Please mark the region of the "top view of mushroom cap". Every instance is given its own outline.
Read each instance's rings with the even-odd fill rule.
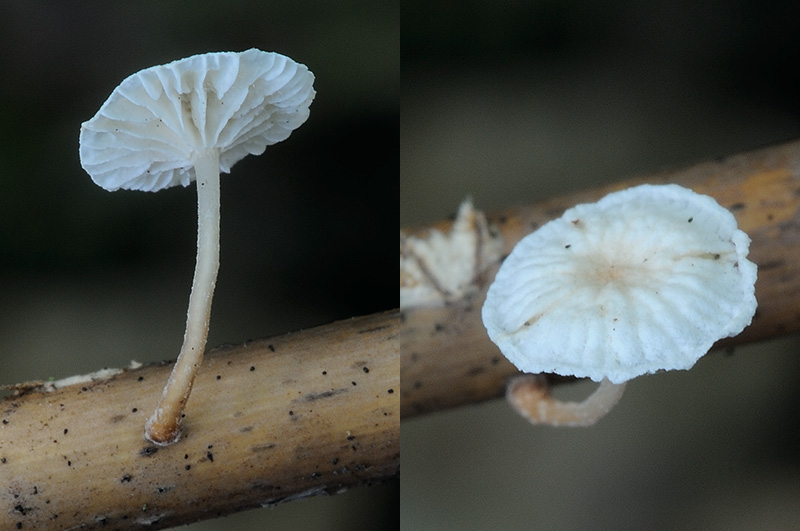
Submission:
[[[243,52],[221,52],[196,55],[140,71],[126,78],[112,93],[93,118],[82,125],[80,135],[80,157],[82,166],[97,184],[108,190],[126,189],[154,191],[180,184],[186,186],[195,179],[194,156],[207,148],[219,149],[219,170],[227,173],[234,164],[249,154],[262,154],[267,146],[284,140],[309,117],[309,106],[315,95],[313,87],[314,76],[307,67],[277,53],[250,49]]]
[[[523,372],[560,374],[621,383],[643,374],[664,370],[691,368],[718,339],[737,335],[750,323],[757,305],[755,295],[756,265],[747,259],[750,238],[738,228],[734,216],[712,198],[672,184],[639,186],[607,195],[597,203],[578,205],[521,240],[501,266],[487,296],[481,315],[490,337],[508,359]]]

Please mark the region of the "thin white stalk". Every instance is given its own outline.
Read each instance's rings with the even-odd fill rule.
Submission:
[[[615,384],[606,379],[602,380],[597,389],[582,402],[566,402],[556,399],[551,395],[546,379],[543,375],[533,375],[527,374],[513,378],[507,387],[506,394],[507,400],[518,413],[534,424],[544,424],[558,426],[589,426],[594,424],[608,413],[619,401],[624,391],[627,382]]]
[[[216,148],[199,151],[195,161],[196,182],[198,197],[198,222],[196,267],[190,297],[183,346],[155,411],[145,425],[145,437],[153,443],[165,446],[179,441],[184,408],[191,392],[192,386],[204,354],[208,332],[212,301],[219,265],[220,185],[219,170],[219,152]]]

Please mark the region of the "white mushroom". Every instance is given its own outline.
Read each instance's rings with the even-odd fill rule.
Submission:
[[[756,308],[754,288],[758,267],[747,259],[750,238],[738,228],[734,216],[709,197],[674,185],[643,185],[607,195],[597,203],[576,206],[521,240],[504,262],[488,292],[481,314],[490,338],[513,364],[523,372],[574,375],[603,383],[584,403],[565,403],[551,398],[541,377],[523,376],[524,380],[512,382],[507,392],[511,404],[534,423],[589,425],[604,415],[617,401],[627,380],[660,370],[689,369],[718,339],[737,335],[750,323]]]
[[[310,105],[314,97],[313,74],[304,66],[280,54],[251,49],[240,53],[227,52],[196,55],[164,65],[147,68],[125,79],[113,92],[94,117],[82,125],[80,135],[81,165],[98,185],[110,191],[124,189],[152,191],[197,181],[198,208],[197,262],[189,303],[183,347],[154,414],[147,421],[145,435],[155,444],[168,445],[179,440],[183,410],[205,350],[212,299],[219,263],[219,175],[248,154],[262,154],[267,146],[284,140],[308,118]]]

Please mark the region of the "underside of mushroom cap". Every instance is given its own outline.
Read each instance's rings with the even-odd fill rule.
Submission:
[[[82,165],[96,183],[107,190],[126,189],[153,191],[179,184],[185,186],[195,179],[193,158],[200,151],[210,148],[220,149],[220,171],[228,172],[233,164],[249,154],[261,154],[267,146],[284,140],[308,118],[310,105],[315,95],[313,87],[314,76],[307,67],[279,54],[252,49],[242,52],[224,52],[196,55],[164,65],[148,68],[126,78],[113,92],[94,117],[81,125],[80,154]]]
[[[734,216],[713,199],[677,185],[644,185],[610,194],[595,204],[578,205],[523,239],[503,263],[489,291],[481,314],[489,335],[503,353],[523,372],[571,375],[619,383],[649,372],[690,368],[718,339],[738,334],[750,323],[756,307],[754,287],[757,266],[746,258],[750,239],[738,228]]]

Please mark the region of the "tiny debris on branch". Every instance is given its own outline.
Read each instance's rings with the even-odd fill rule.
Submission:
[[[125,371],[138,369],[143,365],[140,363],[132,360],[127,368],[105,368],[88,374],[71,376],[57,380],[43,381],[35,381],[6,385],[0,385],[0,390],[8,390],[13,391],[13,396],[20,396],[26,393],[33,392],[51,392],[63,387],[94,382],[102,380],[106,380]]]

